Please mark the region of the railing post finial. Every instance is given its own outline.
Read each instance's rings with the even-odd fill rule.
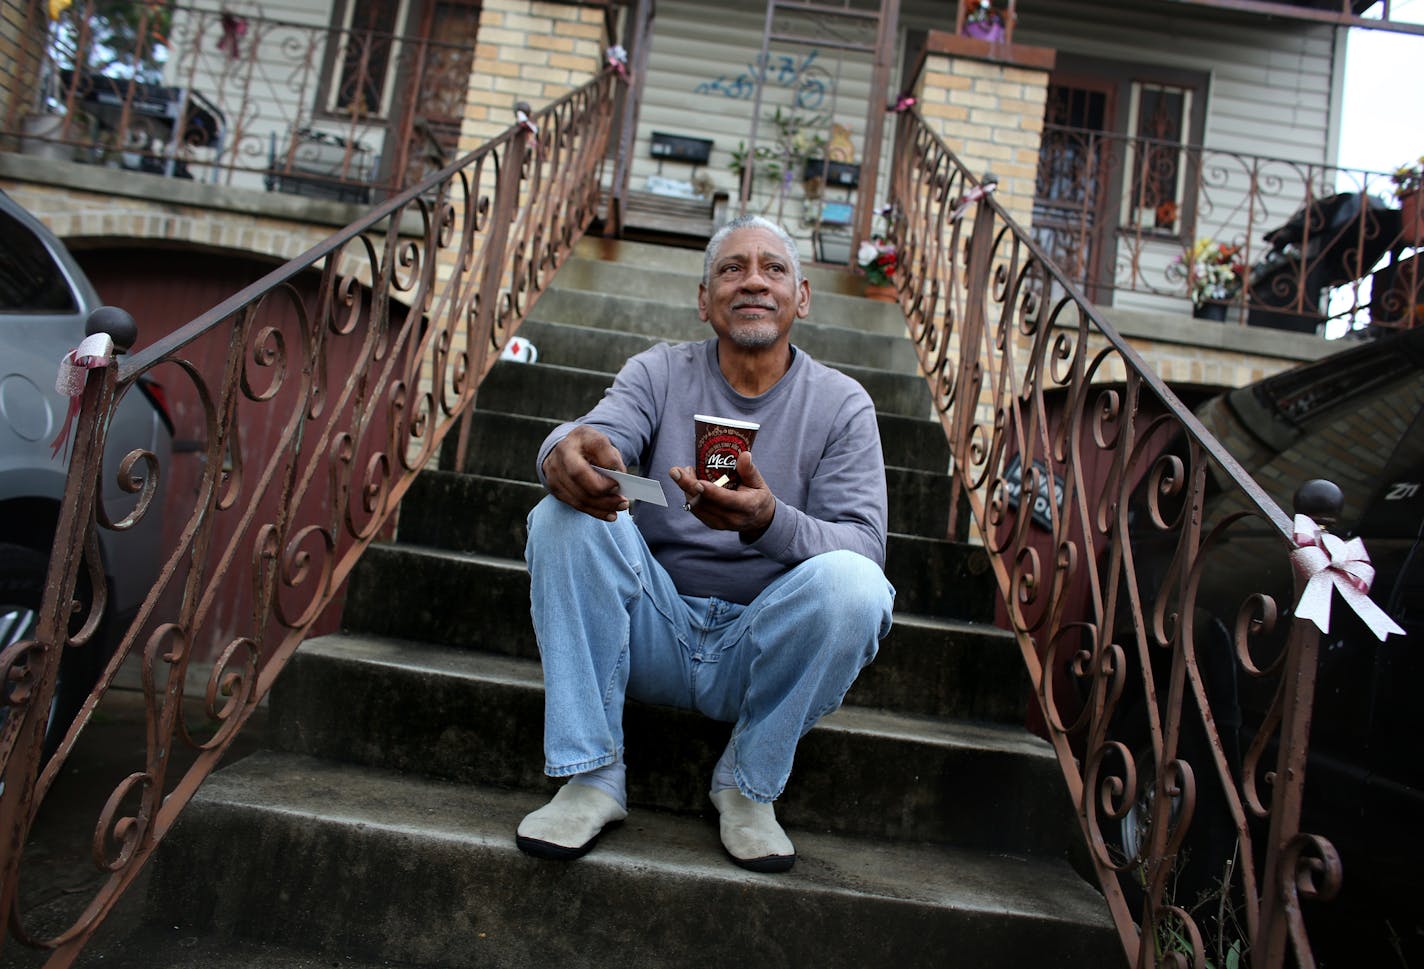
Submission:
[[[86,336],[104,332],[112,339],[116,353],[128,352],[136,343],[138,330],[135,320],[125,309],[106,305],[96,308],[86,320]]]
[[[1334,528],[1344,507],[1344,496],[1342,490],[1334,483],[1326,479],[1312,479],[1303,483],[1293,496],[1293,513],[1307,515],[1319,525],[1328,529]]]

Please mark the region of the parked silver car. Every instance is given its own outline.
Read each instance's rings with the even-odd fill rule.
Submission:
[[[0,649],[33,636],[67,473],[65,455],[52,456],[51,444],[65,419],[69,401],[54,388],[59,360],[86,336],[86,322],[101,303],[94,288],[65,246],[41,223],[0,190]],[[46,740],[47,753],[56,746],[154,581],[159,567],[162,489],[146,515],[131,529],[121,533],[101,528],[99,538],[109,596],[105,616],[96,636],[83,648],[66,649]],[[116,475],[123,456],[138,447],[152,452],[166,468],[173,430],[158,385],[146,381],[124,397],[110,424],[101,494],[111,520],[121,520],[134,506],[135,496],[119,489]]]

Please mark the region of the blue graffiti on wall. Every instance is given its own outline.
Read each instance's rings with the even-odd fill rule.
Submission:
[[[761,55],[742,72],[731,78],[724,74],[698,85],[693,93],[719,95],[734,99],[748,100],[752,98],[759,80],[762,84],[794,89],[794,109],[811,111],[819,109],[834,86],[834,80],[826,70],[813,64],[819,52],[814,49],[799,61],[791,55]]]

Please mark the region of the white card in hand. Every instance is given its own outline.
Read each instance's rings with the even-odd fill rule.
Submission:
[[[644,501],[666,508],[668,504],[660,483],[652,479],[594,466],[596,470],[612,478],[619,483],[621,492],[626,499]]]

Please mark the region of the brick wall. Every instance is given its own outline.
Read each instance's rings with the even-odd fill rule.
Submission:
[[[976,178],[990,171],[1000,179],[996,195],[1015,220],[1025,226],[1030,224],[1049,73],[1053,62],[1052,52],[1015,45],[993,45],[954,35],[932,35],[918,81],[917,95],[921,114]]]
[[[330,236],[346,219],[321,223],[291,219],[251,209],[219,208],[193,203],[186,204],[135,194],[117,194],[106,190],[106,169],[63,162],[63,167],[96,184],[92,190],[71,184],[54,184],[0,177],[0,187],[67,243],[152,241],[250,253],[285,262]],[[343,258],[342,272],[355,272],[364,282],[371,277],[365,266],[348,256]],[[157,189],[173,189],[172,182],[144,176]],[[113,179],[135,185],[135,175],[114,172]]]
[[[481,9],[479,33],[461,133],[460,152],[470,151],[504,131],[514,120],[514,104],[525,100],[535,111],[591,79],[601,69],[605,49],[611,42],[606,35],[604,13],[600,8],[524,0],[485,0]]]
[[[8,127],[18,126],[21,116],[33,108],[29,95],[33,88],[32,77],[38,65],[38,55],[42,47],[42,23],[31,24],[32,7],[38,0],[0,0],[0,123]]]

